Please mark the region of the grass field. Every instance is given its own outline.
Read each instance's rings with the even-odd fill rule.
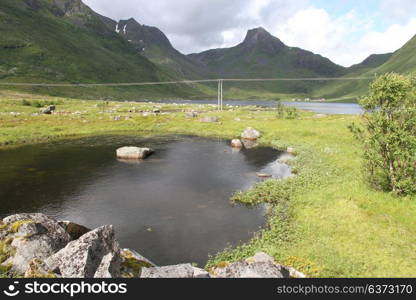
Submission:
[[[311,113],[301,113],[298,119],[290,120],[277,119],[275,111],[247,107],[217,112],[213,106],[201,105],[157,105],[162,111],[161,115],[143,117],[139,111],[152,111],[155,105],[150,103],[88,101],[57,98],[47,98],[2,91],[0,97],[0,148],[7,149],[26,143],[45,142],[52,139],[71,138],[90,135],[127,134],[147,135],[186,134],[214,137],[237,138],[245,127],[250,126],[262,131],[261,144],[283,149],[290,146],[295,148],[297,155],[293,163],[295,177],[284,181],[270,180],[258,185],[248,192],[235,194],[232,200],[252,204],[263,202],[269,203],[271,213],[268,226],[249,242],[236,249],[228,249],[212,258],[207,264],[207,268],[225,261],[230,261],[250,256],[258,251],[264,251],[274,256],[278,261],[295,267],[313,277],[414,277],[416,273],[416,196],[400,198],[388,193],[374,191],[368,188],[363,180],[359,147],[346,126],[354,122],[360,122],[359,116],[329,116],[317,118]],[[220,123],[202,123],[195,119],[186,119],[184,111],[192,109],[201,112],[200,115],[214,115],[219,117]],[[52,115],[32,115],[39,111],[39,105],[56,104],[57,113]]]

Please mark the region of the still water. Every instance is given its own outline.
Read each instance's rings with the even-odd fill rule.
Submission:
[[[0,150],[0,216],[23,212],[41,212],[63,220],[70,220],[93,228],[106,224],[114,224],[121,246],[134,249],[159,265],[193,262],[203,266],[210,254],[214,254],[230,245],[234,246],[249,239],[265,222],[266,206],[250,208],[240,205],[231,205],[228,200],[235,191],[247,189],[258,181],[256,172],[267,172],[278,178],[290,176],[290,168],[275,161],[283,153],[270,148],[258,148],[236,152],[232,151],[227,141],[188,137],[174,137],[142,138],[125,136],[121,137],[99,137],[27,146],[9,150]],[[115,149],[126,145],[144,146],[154,148],[155,154],[143,162],[125,162],[115,159]]]

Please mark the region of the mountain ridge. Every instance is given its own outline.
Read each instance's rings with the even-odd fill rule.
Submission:
[[[336,64],[329,59],[318,54],[296,47],[290,47],[262,27],[253,28],[248,30],[244,39],[233,47],[212,49],[186,55],[175,49],[167,36],[157,27],[141,24],[132,18],[116,21],[97,13],[80,0],[25,0],[19,1],[3,0],[0,4],[0,80],[12,81],[93,83],[198,79],[237,78],[283,78],[360,76],[367,77],[391,71],[407,73],[416,71],[416,36],[394,53],[378,54],[371,55],[362,62],[347,68]],[[260,98],[264,95],[275,98],[284,95],[294,95],[332,98],[347,95],[356,95],[365,93],[369,82],[300,82],[261,83],[228,83],[226,94],[244,98],[253,97]],[[173,96],[208,95],[215,96],[217,88],[207,85],[195,84],[183,86],[148,87],[149,94],[163,90]]]

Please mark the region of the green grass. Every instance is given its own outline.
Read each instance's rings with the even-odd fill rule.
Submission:
[[[213,256],[206,267],[247,257],[258,251],[264,251],[275,257],[277,261],[295,266],[310,276],[321,277],[415,277],[416,270],[416,196],[399,198],[391,194],[372,190],[364,183],[361,166],[361,150],[347,128],[353,122],[360,122],[359,116],[329,116],[315,119],[312,113],[301,113],[298,119],[291,120],[277,119],[276,111],[256,110],[253,106],[219,112],[215,111],[213,107],[200,105],[158,105],[166,115],[144,117],[137,113],[129,113],[129,110],[153,110],[154,103],[111,102],[103,108],[102,101],[89,101],[39,97],[2,91],[0,103],[0,141],[5,149],[18,146],[24,143],[43,142],[54,139],[76,138],[89,135],[134,134],[147,136],[173,134],[184,134],[228,138],[237,138],[245,127],[251,126],[262,132],[260,144],[282,149],[290,146],[296,149],[297,159],[292,162],[297,175],[293,178],[285,181],[267,181],[244,193],[236,193],[232,200],[253,204],[263,202],[268,203],[270,210],[269,225],[243,246]],[[32,116],[39,108],[22,104],[22,99],[29,101],[63,101],[57,107],[57,112],[67,112],[62,114]],[[183,111],[190,109],[200,111],[202,115],[217,115],[221,123],[202,123],[195,119],[186,119]],[[114,116],[121,116],[121,121],[114,121]],[[237,117],[242,121],[235,121]]]

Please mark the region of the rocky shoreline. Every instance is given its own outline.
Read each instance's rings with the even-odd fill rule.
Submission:
[[[189,264],[182,264],[171,266],[157,266],[134,250],[120,248],[119,244],[115,237],[113,226],[107,225],[91,230],[81,225],[68,221],[60,221],[40,213],[32,214],[18,214],[6,217],[0,223],[0,272],[2,277],[51,278],[276,278],[305,277],[305,275],[292,268],[277,264],[272,257],[264,253],[259,253],[248,259],[232,263],[225,263],[208,271]]]

